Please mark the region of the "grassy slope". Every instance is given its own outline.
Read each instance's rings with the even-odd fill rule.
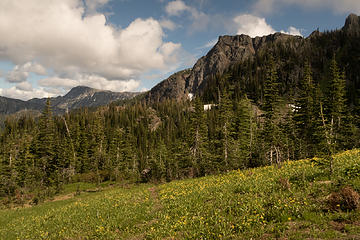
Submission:
[[[0,239],[151,239],[231,239],[270,238],[285,237],[291,239],[318,238],[343,239],[360,239],[360,211],[345,212],[341,211],[327,211],[326,197],[332,192],[348,184],[360,193],[360,150],[353,150],[336,155],[335,170],[330,182],[327,176],[327,171],[306,160],[287,163],[280,168],[272,166],[242,171],[234,171],[221,175],[173,182],[161,185],[142,185],[129,188],[115,188],[95,193],[88,193],[66,200],[46,203],[30,208],[0,211]]]

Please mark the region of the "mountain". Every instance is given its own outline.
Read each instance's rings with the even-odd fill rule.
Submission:
[[[255,88],[262,84],[263,79],[259,79],[259,75],[264,75],[265,66],[263,63],[265,56],[270,54],[274,56],[279,70],[280,77],[284,83],[283,92],[287,94],[294,94],[294,88],[300,77],[302,77],[302,69],[305,61],[310,60],[314,73],[321,81],[327,81],[322,79],[326,66],[335,53],[340,66],[345,69],[347,76],[349,89],[358,89],[360,86],[359,78],[360,74],[358,67],[360,63],[360,17],[354,14],[350,14],[346,19],[344,27],[339,30],[323,32],[315,31],[306,38],[299,36],[294,36],[281,33],[277,33],[266,36],[252,38],[246,35],[226,36],[220,36],[215,46],[204,56],[198,60],[192,68],[174,74],[151,89],[146,97],[154,101],[159,101],[170,98],[181,99],[186,99],[189,93],[196,94],[203,92],[211,79],[216,75],[220,75],[235,67],[241,68],[247,75],[246,84],[245,88]],[[354,98],[359,93],[350,90],[350,97]],[[248,68],[244,71],[244,65]],[[262,90],[257,88],[255,91]]]
[[[58,114],[63,113],[68,110],[78,109],[84,107],[96,107],[106,105],[111,102],[119,100],[124,100],[129,99],[139,94],[135,92],[114,92],[95,89],[88,87],[83,86],[79,86],[71,89],[66,95],[50,98],[52,106],[54,112]],[[21,111],[30,110],[41,111],[45,106],[47,98],[41,98],[43,99],[36,98],[25,101],[3,97],[0,96],[0,114],[13,114]]]
[[[22,110],[29,109],[37,110],[41,110],[41,106],[35,103],[30,102],[21,100],[8,98],[0,96],[0,114],[12,114]]]

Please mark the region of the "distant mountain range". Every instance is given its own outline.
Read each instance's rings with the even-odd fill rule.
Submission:
[[[114,92],[95,89],[88,87],[83,86],[79,86],[71,89],[66,95],[50,98],[53,111],[58,114],[64,113],[68,110],[78,109],[84,107],[96,107],[106,105],[114,101],[130,99],[139,94],[140,93],[134,92]],[[41,111],[44,109],[47,99],[48,98],[41,98],[43,99],[36,98],[25,101],[3,97],[0,96],[0,114],[6,115],[24,111],[24,110],[31,111]]]

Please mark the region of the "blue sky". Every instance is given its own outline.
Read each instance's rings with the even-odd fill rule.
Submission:
[[[346,16],[350,13],[360,14],[360,1],[353,0],[216,0],[67,0],[0,0],[0,95],[24,100],[36,97],[45,97],[65,94],[70,88],[80,85],[115,91],[143,91],[151,88],[174,72],[190,67],[214,45],[219,35],[247,34],[253,37],[266,35],[278,31],[306,37],[315,29],[326,30],[337,29],[343,26]]]

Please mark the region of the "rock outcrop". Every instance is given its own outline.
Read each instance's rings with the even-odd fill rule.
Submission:
[[[351,35],[360,35],[360,17],[354,14],[350,14],[347,18],[345,22],[345,24],[341,31],[343,31],[348,34]]]
[[[290,39],[294,40],[287,47],[297,48],[304,40],[304,38],[299,36],[294,36],[281,33],[277,33],[266,36],[252,38],[246,35],[228,36],[220,36],[216,44],[206,55],[199,59],[191,69],[185,70],[174,74],[167,79],[152,88],[148,95],[150,99],[157,101],[170,98],[181,99],[187,98],[189,93],[197,93],[203,89],[208,79],[215,74],[221,74],[233,65],[253,58],[260,52],[266,49],[269,44],[288,44]]]

